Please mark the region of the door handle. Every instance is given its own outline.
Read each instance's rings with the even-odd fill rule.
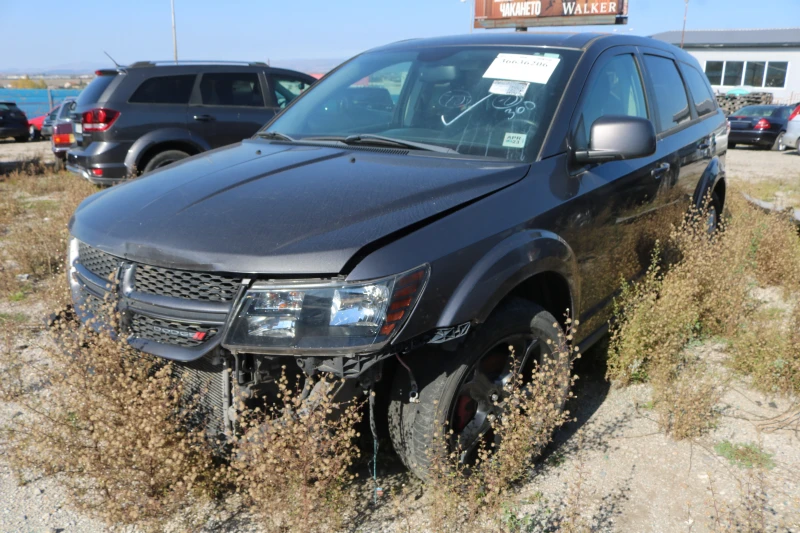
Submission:
[[[194,115],[193,119],[197,121],[203,122],[207,122],[215,120],[214,119],[214,117],[210,115],[206,114],[201,114],[203,115]]]
[[[651,171],[651,175],[656,179],[660,179],[666,172],[668,172],[671,167],[670,163],[665,163],[661,164]]]

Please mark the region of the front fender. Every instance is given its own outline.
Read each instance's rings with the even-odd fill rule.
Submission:
[[[725,174],[722,163],[719,156],[714,156],[704,170],[699,181],[693,196],[693,205],[698,208],[701,208],[707,194],[715,189],[720,180],[724,180]]]
[[[445,327],[475,320],[483,322],[501,301],[516,287],[530,277],[545,272],[555,272],[564,278],[569,286],[572,303],[570,308],[574,317],[579,315],[579,310],[575,306],[579,302],[578,271],[575,255],[567,243],[556,234],[543,230],[528,230],[514,234],[500,242],[476,262],[455,290],[439,319],[438,327]]]
[[[131,173],[138,168],[143,154],[152,147],[158,144],[166,142],[179,142],[188,144],[194,147],[198,152],[202,152],[210,150],[210,145],[203,139],[184,128],[171,127],[156,130],[149,132],[138,139],[131,147],[128,151],[125,160],[125,165],[129,173]]]

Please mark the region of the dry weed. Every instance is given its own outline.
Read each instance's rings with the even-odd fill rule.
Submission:
[[[171,365],[134,351],[122,341],[113,340],[110,336],[91,333],[73,322],[62,320],[55,335],[64,352],[49,342],[42,347],[47,358],[42,362],[22,360],[13,343],[6,342],[0,360],[3,378],[0,382],[0,399],[13,402],[25,412],[2,430],[4,455],[21,478],[30,475],[54,476],[65,487],[71,504],[79,510],[110,523],[135,523],[141,526],[155,528],[183,507],[189,499],[209,498],[218,480],[212,453],[201,428],[190,426],[192,404],[184,398],[181,384],[173,373]]]
[[[654,385],[654,403],[660,412],[659,419],[663,428],[677,438],[696,436],[713,424],[714,405],[722,392],[715,383],[720,380],[708,372],[708,366],[697,360],[686,348],[691,342],[714,336],[729,339],[733,354],[729,361],[734,369],[753,377],[758,386],[771,392],[790,392],[797,389],[800,378],[800,337],[797,317],[789,327],[778,320],[759,320],[759,303],[752,293],[755,287],[781,286],[785,298],[792,298],[800,288],[800,240],[795,227],[782,215],[766,213],[752,206],[735,194],[728,194],[733,218],[711,237],[706,232],[704,210],[694,210],[663,244],[663,251],[657,247],[647,274],[639,282],[623,285],[622,295],[615,301],[615,317],[610,344],[608,377],[623,385],[633,381],[652,381]]]
[[[336,390],[343,382],[331,382],[324,377],[305,386],[312,392],[306,396],[291,389],[285,375],[278,382],[278,402],[248,411],[242,404],[239,410],[243,413],[242,430],[233,443],[231,477],[238,489],[250,499],[253,511],[257,513],[276,531],[327,531],[338,529],[355,506],[351,484],[355,476],[349,470],[360,454],[354,440],[359,436],[356,426],[361,417],[358,403],[341,404],[335,401]]]
[[[427,509],[427,520],[435,531],[474,531],[481,527],[494,530],[507,502],[509,489],[518,481],[527,475],[533,460],[551,440],[553,431],[568,420],[571,414],[563,409],[566,401],[572,394],[569,389],[576,378],[571,375],[572,360],[580,355],[572,351],[570,343],[577,325],[568,320],[568,335],[559,334],[559,345],[554,348],[552,358],[535,365],[529,380],[519,372],[506,387],[506,397],[502,415],[492,420],[492,429],[498,443],[481,446],[474,464],[465,464],[460,461],[461,452],[451,445],[452,430],[445,428],[442,433],[434,436],[440,443],[430,451],[430,477],[425,487],[434,504]]]

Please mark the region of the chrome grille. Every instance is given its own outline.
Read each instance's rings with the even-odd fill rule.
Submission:
[[[211,339],[218,333],[218,329],[213,327],[206,327],[173,321],[168,321],[137,314],[132,319],[130,326],[131,333],[137,338],[150,340],[163,344],[185,347],[194,347],[203,344]],[[194,338],[197,333],[203,333],[202,338]]]
[[[135,287],[137,291],[157,295],[196,300],[223,302],[232,301],[235,297],[242,281],[241,277],[228,276],[211,273],[195,272],[170,269],[145,265],[137,265],[135,275]]]
[[[119,258],[95,248],[89,246],[81,242],[79,245],[79,262],[87,269],[94,274],[104,279],[109,279],[112,274],[116,272],[120,262]]]

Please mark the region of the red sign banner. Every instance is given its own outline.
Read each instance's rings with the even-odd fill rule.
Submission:
[[[511,27],[522,28],[540,26],[567,26],[609,24],[627,24],[627,0],[547,0],[525,1],[493,0],[475,0],[475,28],[506,28]]]

